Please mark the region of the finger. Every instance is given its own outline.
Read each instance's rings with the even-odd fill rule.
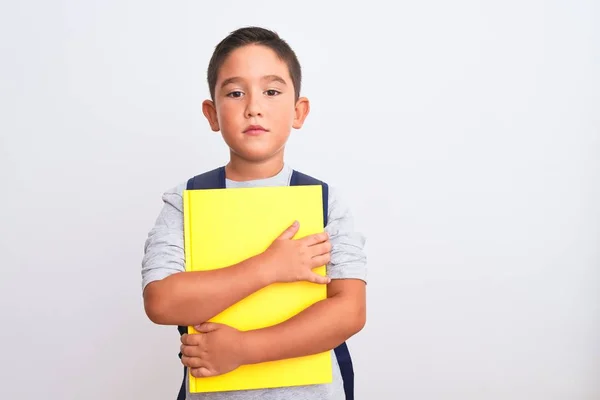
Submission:
[[[181,359],[182,364],[187,367],[190,368],[205,368],[209,365],[203,360],[197,357],[191,357],[183,355]]]
[[[192,376],[199,378],[204,377],[208,377],[216,375],[216,374],[212,372],[212,371],[205,367],[202,367],[198,368],[194,368],[190,370]]]
[[[325,254],[313,257],[311,261],[313,268],[315,268],[327,265],[330,261],[331,257],[329,252]]]
[[[299,222],[295,221],[292,225],[285,230],[278,238],[280,240],[290,240],[294,238],[299,229]]]
[[[306,280],[313,283],[320,284],[327,284],[331,282],[331,280],[329,277],[320,275],[315,273],[310,273],[310,274]]]
[[[309,247],[311,253],[313,257],[315,257],[323,255],[330,253],[331,249],[331,243],[328,241],[326,241]]]
[[[180,340],[183,345],[187,345],[192,346],[198,345],[199,341],[200,338],[198,334],[188,334],[186,333],[182,335]]]
[[[325,232],[321,232],[316,234],[310,235],[302,239],[307,246],[312,246],[326,241],[329,239],[329,235]]]
[[[202,350],[200,346],[196,345],[181,345],[180,347],[180,351],[182,355],[185,355],[189,357],[198,357],[202,354]]]
[[[206,322],[194,327],[198,332],[203,333],[208,333],[218,329],[221,325],[222,324]]]

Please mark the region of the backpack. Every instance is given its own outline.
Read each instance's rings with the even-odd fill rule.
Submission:
[[[347,344],[345,342],[334,349],[335,354],[339,365],[343,383],[346,400],[354,400],[354,374],[352,361]],[[193,177],[188,180],[186,189],[191,190],[214,189],[224,189],[226,186],[225,171],[225,167],[220,167],[211,171]],[[291,177],[290,186],[313,185],[321,185],[323,196],[323,216],[324,226],[327,226],[328,216],[328,185],[324,182],[294,170]],[[184,367],[183,381],[178,395],[177,400],[185,400],[186,396],[186,387],[187,367]],[[179,335],[187,334],[188,326],[178,326]],[[182,356],[180,352],[179,356],[180,360]]]

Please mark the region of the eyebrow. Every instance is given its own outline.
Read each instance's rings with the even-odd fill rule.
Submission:
[[[280,83],[284,85],[287,85],[287,82],[281,77],[277,75],[268,75],[263,77],[263,80],[267,80],[267,81],[271,82],[275,81]]]
[[[281,77],[277,75],[267,75],[262,77],[262,80],[271,82],[275,81],[287,86],[287,82]],[[237,77],[231,77],[224,80],[221,85],[221,88],[225,87],[225,86],[230,84],[239,82],[244,80],[240,77],[235,76]]]

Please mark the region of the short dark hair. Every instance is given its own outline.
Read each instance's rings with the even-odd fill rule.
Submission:
[[[295,92],[295,98],[297,101],[300,95],[301,81],[301,67],[296,55],[287,42],[282,39],[276,32],[259,27],[245,27],[233,31],[216,46],[208,66],[207,77],[211,98],[214,102],[215,96],[215,88],[219,70],[231,52],[241,47],[252,44],[266,46],[275,52],[279,58],[287,64],[294,88]]]

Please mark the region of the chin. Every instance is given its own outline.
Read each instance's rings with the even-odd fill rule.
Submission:
[[[256,162],[256,163],[268,160],[275,156],[280,152],[274,151],[240,151],[232,150],[236,155],[245,160],[252,162]]]

